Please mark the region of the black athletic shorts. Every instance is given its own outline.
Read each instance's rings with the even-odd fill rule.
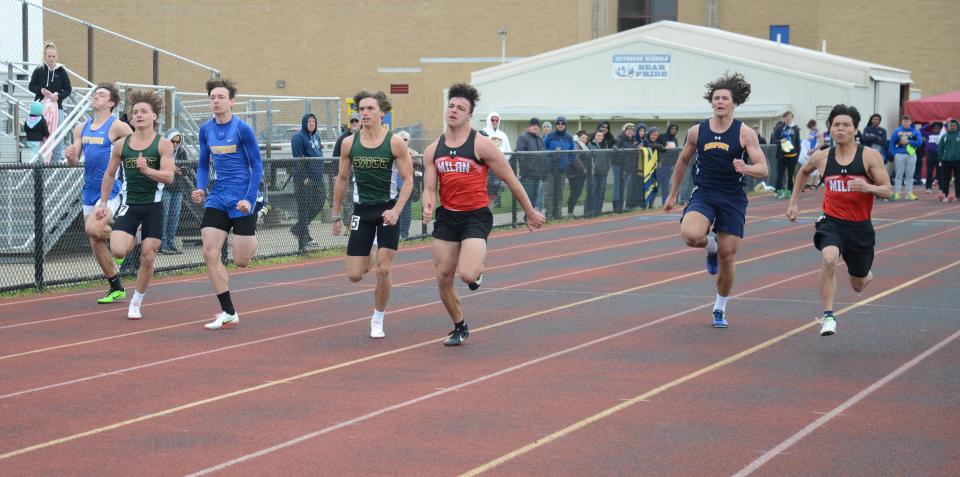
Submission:
[[[874,257],[875,233],[871,221],[853,222],[822,215],[817,222],[814,243],[818,251],[830,245],[838,247],[841,256],[846,263],[850,276],[861,278],[866,277],[871,269]]]
[[[397,250],[399,243],[399,227],[383,225],[382,213],[392,208],[396,205],[395,199],[391,201],[377,204],[354,204],[353,214],[349,221],[350,231],[347,250],[347,256],[366,256],[370,254],[375,236],[377,239],[378,247]]]
[[[200,228],[211,227],[230,233],[232,229],[234,235],[239,236],[251,236],[255,235],[258,215],[256,211],[260,209],[262,203],[258,203],[254,213],[244,216],[236,218],[229,217],[228,213],[222,210],[214,208],[205,208]]]
[[[118,209],[112,226],[113,230],[119,230],[127,233],[135,237],[139,227],[141,234],[141,239],[153,238],[158,239],[162,239],[163,219],[163,213],[162,204],[161,202],[146,204],[122,204]]]
[[[432,235],[436,239],[453,242],[459,242],[469,238],[478,238],[486,240],[490,234],[493,224],[493,216],[491,211],[486,207],[469,211],[451,211],[439,206],[436,212],[436,218]]]

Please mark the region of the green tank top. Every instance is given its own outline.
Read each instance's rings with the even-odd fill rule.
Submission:
[[[371,149],[362,145],[360,138],[360,133],[355,134],[350,153],[353,173],[353,199],[355,203],[368,204],[374,204],[387,202],[396,198],[398,194],[397,175],[394,165],[395,160],[391,147],[392,132],[387,131],[383,142],[375,148]]]
[[[135,150],[129,145],[133,135],[128,135],[121,152],[121,161],[126,179],[126,203],[131,205],[156,203],[161,201],[163,184],[141,174],[137,166],[137,158],[142,154],[146,161],[149,168],[160,170],[160,158],[159,145],[160,137],[158,133],[152,143],[145,150]]]

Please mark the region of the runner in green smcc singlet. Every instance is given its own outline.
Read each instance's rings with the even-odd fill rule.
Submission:
[[[395,136],[382,125],[383,116],[391,110],[391,102],[383,92],[372,93],[362,91],[353,97],[361,118],[362,128],[358,133],[345,139],[342,144],[339,171],[335,184],[332,211],[334,223],[333,234],[338,237],[342,230],[341,210],[349,174],[353,172],[353,214],[350,218],[350,236],[348,241],[346,266],[348,278],[353,282],[359,282],[371,267],[370,254],[375,238],[379,249],[376,256],[378,270],[375,297],[375,308],[371,322],[371,338],[383,338],[383,317],[390,293],[390,270],[398,249],[399,237],[398,218],[412,191],[412,162],[406,142]],[[398,192],[397,183],[398,175],[403,184]]]
[[[171,142],[156,133],[157,120],[163,109],[163,102],[159,95],[152,91],[137,90],[130,93],[128,103],[132,105],[129,114],[134,130],[133,134],[117,140],[114,146],[101,187],[101,199],[95,213],[98,221],[111,212],[107,206],[117,169],[122,166],[125,174],[127,191],[126,200],[119,208],[110,238],[110,251],[115,258],[124,258],[135,248],[138,228],[142,239],[140,262],[135,293],[129,304],[128,319],[142,319],[140,308],[144,295],[153,275],[156,254],[159,248],[163,225],[161,198],[163,186],[172,183],[174,176],[173,147]]]

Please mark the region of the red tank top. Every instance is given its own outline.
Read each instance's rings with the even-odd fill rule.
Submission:
[[[441,135],[434,157],[434,162],[439,178],[440,203],[446,210],[461,211],[469,211],[483,208],[488,206],[487,183],[488,165],[477,159],[474,149],[476,132],[472,128],[465,143],[458,147],[450,147],[445,144],[445,136]]]
[[[823,180],[826,187],[822,206],[824,214],[839,219],[854,222],[870,221],[874,199],[874,195],[870,193],[854,192],[849,189],[849,182],[854,179],[860,178],[871,184],[872,182],[867,174],[863,161],[863,145],[858,145],[853,161],[847,165],[838,165],[836,158],[836,147],[829,149],[827,161],[823,175]]]

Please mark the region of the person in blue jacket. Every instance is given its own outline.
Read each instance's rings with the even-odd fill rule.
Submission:
[[[553,162],[552,166],[548,167],[547,172],[546,191],[547,195],[546,206],[548,219],[559,219],[562,215],[562,199],[563,183],[573,159],[573,153],[558,153],[548,158],[548,162]],[[544,137],[544,143],[546,151],[571,151],[575,149],[574,139],[567,131],[567,120],[563,115],[556,118],[555,129]]]
[[[323,208],[325,201],[325,195],[323,179],[323,160],[314,158],[323,158],[323,153],[317,126],[317,120],[315,114],[307,113],[302,116],[302,129],[294,135],[291,141],[291,150],[295,162],[292,171],[292,180],[294,184],[295,199],[297,203],[297,221],[290,229],[291,233],[298,238],[298,249],[302,254],[309,248],[316,248],[317,244],[310,235],[309,226]]]
[[[891,133],[888,148],[894,159],[895,176],[894,181],[894,193],[890,200],[898,200],[902,198],[912,200],[917,200],[917,196],[913,192],[913,175],[916,165],[917,156],[916,152],[923,144],[923,137],[919,130],[913,125],[910,117],[905,115],[901,117],[901,125]]]
[[[263,165],[255,133],[249,125],[232,114],[237,89],[232,81],[225,79],[210,79],[206,84],[214,117],[202,125],[199,131],[200,158],[196,176],[197,189],[191,193],[193,203],[204,203],[204,213],[201,224],[202,251],[208,275],[222,310],[213,321],[204,325],[206,329],[217,330],[238,325],[239,318],[230,297],[227,271],[220,259],[221,252],[229,233],[233,231],[232,254],[234,263],[240,268],[247,267],[256,249],[257,206],[260,202],[259,188],[263,173]],[[215,181],[207,195],[211,159],[215,173]]]

